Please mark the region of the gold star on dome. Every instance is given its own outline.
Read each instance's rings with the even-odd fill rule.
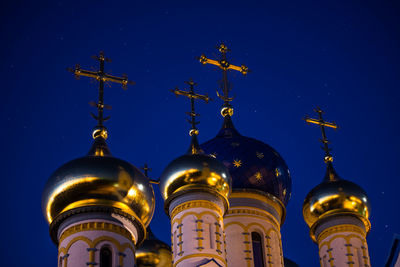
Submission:
[[[214,152],[210,154],[211,157],[216,158],[217,154],[218,153]]]
[[[276,178],[277,176],[278,178],[281,174],[281,173],[280,169],[276,168],[275,171]]]
[[[287,190],[285,188],[283,191],[283,195],[286,196]]]
[[[238,168],[241,167],[242,163],[242,161],[238,159],[235,159],[233,163],[234,166]]]
[[[256,180],[259,181],[261,180],[263,176],[262,176],[261,172],[256,172],[254,176],[255,176]]]
[[[264,158],[264,154],[261,152],[256,152],[256,154],[257,158],[261,159]]]

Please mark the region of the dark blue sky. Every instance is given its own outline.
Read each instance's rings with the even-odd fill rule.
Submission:
[[[282,230],[284,255],[304,266],[319,266],[317,246],[310,240],[307,227],[302,218],[302,202],[307,193],[322,180],[325,171],[319,142],[320,132],[316,126],[307,126],[302,119],[306,114],[315,116],[312,110],[317,104],[326,111],[325,119],[337,122],[339,131],[327,130],[332,144],[336,170],[342,177],[357,183],[368,193],[372,207],[371,219],[372,229],[368,237],[372,266],[384,266],[394,233],[400,233],[399,193],[399,138],[400,8],[398,1],[266,1],[253,2],[193,1],[151,3],[147,1],[13,1],[0,7],[1,55],[0,72],[3,101],[0,107],[2,151],[2,230],[1,245],[2,266],[56,266],[57,251],[48,234],[48,228],[41,211],[41,195],[45,182],[54,170],[67,161],[86,154],[91,144],[91,131],[96,122],[88,115],[93,109],[86,103],[97,98],[97,85],[84,78],[78,81],[65,69],[78,63],[87,69],[98,64],[89,57],[102,50],[114,61],[105,68],[116,75],[127,73],[137,84],[124,91],[117,85],[105,90],[105,101],[112,106],[108,143],[113,155],[140,167],[147,161],[153,170],[150,174],[156,179],[169,162],[186,151],[189,142],[185,111],[189,111],[189,101],[174,97],[169,89],[185,86],[183,82],[191,77],[198,82],[198,93],[208,93],[215,100],[207,105],[202,103],[197,106],[201,121],[199,139],[203,142],[215,136],[223,122],[219,112],[221,101],[214,96],[221,73],[211,66],[203,66],[195,58],[203,53],[215,58],[218,54],[214,47],[223,40],[231,49],[230,58],[233,63],[246,64],[253,71],[246,77],[232,73],[235,114],[233,119],[238,130],[243,134],[266,142],[281,154],[290,168],[293,182],[292,198],[287,207],[287,217]],[[157,198],[156,211],[151,224],[156,235],[169,244],[169,224],[158,189],[154,188]]]

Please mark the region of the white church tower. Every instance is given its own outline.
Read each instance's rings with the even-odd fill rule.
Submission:
[[[228,209],[228,197],[230,193],[231,179],[227,168],[214,158],[203,153],[198,144],[197,138],[198,132],[195,119],[194,100],[199,98],[208,102],[208,97],[200,95],[194,93],[194,81],[189,81],[190,91],[174,90],[175,95],[183,95],[190,98],[192,109],[190,113],[192,127],[190,131],[191,143],[188,153],[172,161],[165,169],[160,180],[160,190],[165,201],[165,209],[171,220],[171,244],[173,255],[173,266],[181,267],[196,266],[227,266],[226,259],[223,216]]]
[[[148,179],[135,167],[126,161],[116,158],[111,155],[106,143],[107,131],[103,124],[104,120],[103,115],[103,85],[105,81],[121,83],[125,87],[128,83],[127,77],[121,78],[104,74],[104,56],[102,52],[97,58],[100,63],[100,70],[96,72],[83,70],[78,67],[73,71],[76,76],[86,76],[94,78],[100,82],[99,101],[95,105],[98,109],[98,116],[93,116],[99,122],[93,133],[94,143],[88,155],[68,162],[56,170],[47,182],[42,198],[42,206],[43,212],[50,226],[50,234],[53,241],[58,247],[58,267],[120,267],[135,266],[135,248],[144,238],[146,234],[146,228],[153,216],[155,203],[153,190]]]
[[[289,199],[291,184],[289,171],[284,161],[276,151],[266,144],[254,139],[240,135],[233,125],[230,115],[225,115],[223,126],[217,137],[201,145],[205,152],[213,155],[227,167],[232,177],[232,192],[229,198],[229,208],[224,217],[224,225],[226,237],[227,260],[228,266],[236,267],[243,266],[255,267],[276,266],[284,266],[280,228],[284,221],[286,210],[285,205]]]
[[[340,178],[332,166],[333,158],[330,152],[325,132],[325,127],[337,128],[336,124],[324,121],[322,117],[322,111],[318,107],[315,111],[319,114],[319,119],[306,118],[306,122],[316,124],[321,127],[323,148],[325,152],[325,162],[327,166],[326,174],[323,182],[318,185],[309,192],[304,201],[303,208],[303,215],[306,222],[310,228],[310,235],[313,241],[317,243],[319,248],[319,259],[322,267],[342,267],[346,266],[355,267],[370,267],[370,261],[366,237],[371,227],[369,220],[370,208],[368,197],[362,188],[356,184]]]
[[[222,56],[219,61],[209,59],[203,55],[199,58],[201,63],[216,65],[223,71],[222,87],[223,93],[217,95],[225,102],[220,113],[224,118],[223,126],[217,136],[201,145],[202,149],[207,153],[223,163],[228,169],[232,177],[232,192],[229,198],[229,208],[224,217],[224,224],[226,239],[227,263],[229,267],[251,267],[284,266],[280,228],[284,221],[286,210],[285,206],[290,198],[291,188],[291,180],[288,168],[282,157],[272,147],[258,140],[241,135],[235,128],[232,121],[233,109],[230,103],[233,98],[229,97],[230,85],[227,79],[227,71],[232,70],[240,71],[244,76],[249,71],[245,65],[239,66],[232,65],[227,61],[226,54],[229,49],[223,43],[219,47]]]
[[[280,229],[285,220],[286,206],[291,196],[291,178],[289,170],[284,160],[277,151],[267,144],[239,133],[232,122],[233,110],[229,96],[230,86],[227,77],[228,70],[236,70],[247,75],[248,67],[231,65],[226,59],[227,47],[222,43],[218,48],[222,55],[220,60],[212,60],[203,55],[199,58],[201,63],[215,65],[223,71],[222,92],[217,94],[224,102],[221,112],[223,119],[222,128],[215,137],[200,146],[197,138],[198,134],[194,101],[198,99],[208,102],[209,96],[196,94],[193,81],[186,82],[191,88],[187,91],[175,89],[174,94],[188,97],[191,102],[190,120],[191,126],[189,133],[191,140],[189,151],[171,162],[165,169],[160,178],[160,190],[164,201],[164,208],[171,221],[171,242],[172,256],[168,246],[146,231],[153,216],[155,205],[154,193],[150,179],[130,163],[112,156],[106,143],[108,133],[103,124],[104,116],[103,86],[105,81],[121,83],[124,87],[129,83],[126,77],[121,78],[104,74],[104,54],[99,55],[100,70],[95,72],[84,70],[77,66],[73,71],[76,76],[86,76],[98,80],[100,84],[98,103],[93,104],[98,108],[97,125],[93,132],[94,143],[86,156],[71,161],[58,168],[49,179],[43,192],[42,209],[49,224],[51,238],[58,247],[58,267],[127,267],[131,266],[164,267],[285,267]],[[322,112],[318,107],[319,119],[306,118],[307,122],[321,126],[327,169],[324,181],[310,191],[303,204],[303,216],[309,227],[312,240],[318,244],[321,267],[371,267],[366,237],[371,227],[369,222],[370,208],[368,197],[360,186],[340,178],[333,167],[333,160],[325,133],[325,127],[337,128],[336,124],[323,121]],[[148,241],[139,246],[146,237]]]

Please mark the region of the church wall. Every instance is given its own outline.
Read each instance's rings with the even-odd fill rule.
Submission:
[[[277,221],[274,217],[264,210],[252,207],[240,207],[236,206],[230,208],[224,218],[224,222],[226,237],[227,263],[229,267],[241,267],[245,266],[250,267],[254,266],[254,259],[252,243],[252,232],[257,232],[262,237],[263,259],[265,266],[283,266],[283,257],[280,231],[280,227]]]
[[[320,261],[322,267],[330,267],[334,266],[339,267],[343,266],[358,267],[369,267],[370,263],[365,230],[357,226],[348,224],[350,225],[339,225],[327,228],[318,236],[318,241]]]
[[[223,226],[222,211],[219,205],[217,205],[210,201],[202,200],[187,201],[174,207],[171,213],[171,233],[173,257],[173,266],[197,266],[205,263],[212,258],[222,266],[226,266],[226,261],[223,240]]]
[[[129,267],[134,266],[135,259],[134,254],[135,251],[132,236],[129,231],[119,225],[109,221],[99,220],[87,220],[85,221],[77,222],[66,227],[62,231],[59,236],[59,267],[60,267],[60,256],[62,259],[62,267],[94,266],[98,266],[100,261],[100,250],[103,246],[107,246],[112,251],[112,257],[113,267]]]

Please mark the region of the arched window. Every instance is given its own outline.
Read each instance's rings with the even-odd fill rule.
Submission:
[[[262,238],[260,234],[256,232],[252,232],[251,235],[252,241],[253,255],[254,263],[254,267],[265,267],[264,260],[264,254]]]
[[[59,267],[63,267],[62,266],[63,257],[61,255],[59,258]]]
[[[112,267],[112,253],[111,249],[107,246],[103,246],[100,250],[100,267]]]

